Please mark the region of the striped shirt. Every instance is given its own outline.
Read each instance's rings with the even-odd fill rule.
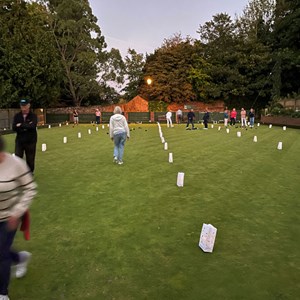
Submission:
[[[36,194],[36,185],[34,181],[30,171],[25,161],[18,157],[12,155],[6,152],[4,159],[0,164],[0,222],[4,222],[11,216],[17,217],[21,217],[28,209],[33,199]]]

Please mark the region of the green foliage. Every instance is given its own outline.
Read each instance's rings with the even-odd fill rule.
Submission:
[[[64,77],[65,93],[67,97],[71,98],[74,106],[80,106],[82,100],[88,97],[92,94],[99,92],[99,85],[97,84],[98,64],[105,59],[105,54],[103,50],[106,46],[104,38],[101,34],[101,30],[97,24],[97,18],[93,15],[90,7],[88,1],[76,0],[67,0],[53,1],[49,0],[49,6],[51,13],[51,21],[50,26],[53,31],[57,49],[60,56],[61,63],[64,71]]]
[[[149,111],[156,112],[163,112],[167,111],[168,103],[163,101],[149,101],[148,103]]]
[[[46,8],[40,4],[34,3],[28,3],[24,1],[5,1],[1,1],[0,12],[0,97],[1,101],[0,106],[5,107],[18,106],[19,98],[24,97],[31,99],[34,106],[48,106],[57,99],[59,92],[59,84],[61,77],[61,70],[58,57],[54,45],[54,40],[51,32],[48,26],[48,18]]]
[[[133,49],[128,49],[128,54],[125,58],[125,69],[126,83],[127,81],[125,88],[122,89],[122,92],[125,92],[124,97],[125,99],[130,100],[136,96],[138,95],[138,90],[139,86],[143,79],[143,70],[145,63],[145,59],[143,54],[139,54]]]
[[[161,48],[156,50],[154,54],[147,56],[144,72],[144,79],[140,84],[139,93],[145,98],[150,100],[163,101],[168,103],[173,102],[193,101],[197,98],[192,86],[191,79],[189,79],[193,60],[194,48],[191,40],[187,38],[186,41],[176,34],[174,37],[165,41]],[[153,82],[149,87],[146,82],[146,78],[151,78]]]

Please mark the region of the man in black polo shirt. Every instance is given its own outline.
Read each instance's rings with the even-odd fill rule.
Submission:
[[[35,160],[36,149],[37,137],[37,117],[34,113],[30,111],[30,102],[23,98],[20,102],[21,111],[14,116],[13,125],[13,130],[17,133],[15,143],[15,155],[19,157],[23,158],[24,152],[26,156],[26,161],[32,173],[34,172]]]

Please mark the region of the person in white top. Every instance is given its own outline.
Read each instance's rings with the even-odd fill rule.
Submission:
[[[11,275],[14,277],[21,278],[26,274],[28,261],[29,261],[31,255],[28,251],[15,252],[11,249],[17,229],[22,218],[28,209],[36,193],[36,185],[34,181],[30,170],[25,161],[18,157],[5,152],[5,144],[3,139],[0,135],[0,300],[9,300],[8,293],[8,289]],[[15,274],[11,274],[11,270],[12,264],[14,264]]]
[[[180,124],[181,123],[183,118],[182,117],[182,110],[180,109],[178,109],[176,113],[177,119],[177,123]]]
[[[121,165],[123,163],[124,145],[125,147],[126,138],[129,139],[130,137],[130,133],[128,125],[126,118],[122,115],[122,111],[120,107],[116,106],[114,109],[114,115],[110,117],[110,122],[109,126],[110,130],[110,137],[114,143],[113,161]]]
[[[172,122],[172,113],[173,112],[169,111],[166,113],[167,127],[173,127]]]

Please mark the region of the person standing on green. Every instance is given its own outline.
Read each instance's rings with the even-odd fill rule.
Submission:
[[[20,105],[21,111],[14,116],[13,124],[12,129],[16,132],[15,149],[15,155],[23,159],[24,153],[25,153],[27,165],[28,165],[33,175],[35,166],[36,145],[37,141],[37,117],[30,109],[30,102],[26,99],[20,100]]]

